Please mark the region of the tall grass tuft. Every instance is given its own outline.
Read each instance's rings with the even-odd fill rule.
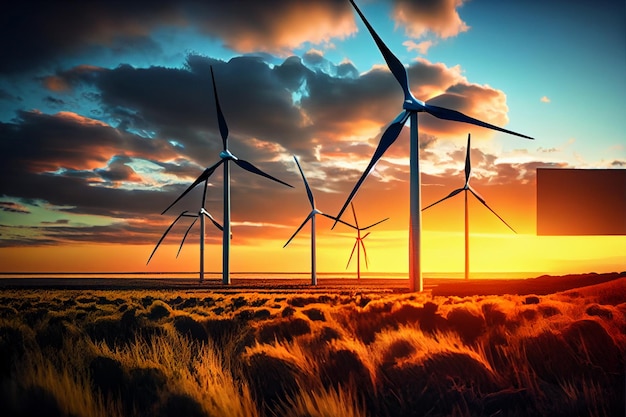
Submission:
[[[366,410],[363,402],[355,392],[354,388],[332,387],[321,387],[317,389],[311,390],[301,387],[297,391],[295,395],[291,396],[282,404],[278,408],[277,415],[287,417],[365,417],[369,415]]]

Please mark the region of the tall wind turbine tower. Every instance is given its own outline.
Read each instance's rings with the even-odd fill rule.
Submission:
[[[230,181],[230,163],[231,161],[240,167],[254,174],[262,176],[292,188],[292,186],[262,171],[247,161],[237,158],[228,148],[228,128],[220,106],[212,65],[211,72],[218,123],[220,134],[222,138],[223,148],[219,155],[220,160],[210,167],[206,168],[204,172],[168,207],[162,212],[164,213],[196,186],[210,177],[221,164],[224,164],[223,188],[224,192],[223,200],[224,210],[223,221],[224,223],[222,245],[223,250],[222,263],[222,283],[226,285],[230,283],[230,254],[231,220]]]
[[[372,27],[353,0],[349,0],[370,33],[387,64],[391,72],[398,82],[404,94],[403,109],[384,132],[369,164],[353,189],[336,218],[340,218],[356,194],[365,179],[385,152],[396,140],[406,122],[410,117],[410,208],[409,231],[409,286],[411,291],[423,291],[423,285],[421,263],[421,194],[419,158],[418,113],[425,112],[441,119],[467,123],[499,131],[529,139],[534,139],[528,136],[498,127],[471,117],[454,110],[428,104],[414,97],[410,89],[407,70],[399,60],[389,49]]]
[[[465,183],[463,187],[455,190],[450,193],[445,197],[423,208],[422,211],[434,206],[464,191],[464,217],[465,223],[464,227],[465,237],[465,280],[469,280],[469,225],[468,202],[468,192],[472,194],[475,198],[496,216],[510,229],[515,233],[517,233],[512,227],[489,206],[486,202],[470,185],[471,170],[470,153],[470,134],[468,134],[468,138],[465,162]]]
[[[301,175],[306,189],[308,199],[311,207],[311,211],[302,223],[285,244],[283,247],[284,248],[291,242],[301,229],[305,226],[307,222],[311,221],[311,285],[317,285],[316,250],[316,215],[321,215],[328,218],[342,223],[350,227],[355,227],[334,217],[324,213],[317,209],[312,191],[296,156],[294,154],[294,159]]]
[[[219,230],[223,230],[223,228],[211,215],[204,207],[206,199],[206,194],[208,182],[208,177],[204,182],[201,207],[197,214],[193,214],[188,211],[183,211],[170,225],[166,230],[154,248],[147,262],[148,265],[159,246],[170,231],[177,222],[184,217],[190,218],[194,218],[194,219],[187,229],[183,237],[177,253],[176,258],[179,255],[183,245],[191,229],[200,217],[200,237],[199,246],[200,250],[199,279],[200,283],[204,281],[204,260],[205,238],[205,218],[208,218]]]

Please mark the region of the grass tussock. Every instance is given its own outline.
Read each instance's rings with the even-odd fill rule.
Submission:
[[[626,290],[613,281],[556,294],[465,297],[360,292],[287,294],[150,291],[52,291],[8,290],[0,292],[0,400],[7,415],[98,416],[336,416],[477,416],[574,415],[595,417],[625,415]]]

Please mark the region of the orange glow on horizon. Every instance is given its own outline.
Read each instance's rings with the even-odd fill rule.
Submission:
[[[626,269],[624,254],[626,238],[617,236],[587,236],[574,239],[567,237],[480,233],[470,235],[470,274],[497,272],[556,274],[591,272],[619,272]],[[176,258],[177,245],[162,245],[149,265],[145,263],[154,247],[150,245],[96,245],[4,248],[0,249],[1,272],[192,272],[198,270],[198,246],[190,241],[183,249],[180,256]],[[283,241],[267,240],[261,245],[232,246],[231,271],[236,272],[310,272],[310,235],[302,232],[287,248],[282,249]],[[444,232],[424,231],[422,256],[424,273],[463,273],[463,232]],[[370,262],[368,271],[362,262],[363,271],[374,273],[403,273],[408,270],[406,248],[408,237],[404,231],[387,231],[377,230],[365,241]],[[347,232],[336,238],[318,234],[317,257],[318,271],[328,273],[346,272],[345,268],[354,240]],[[206,245],[205,266],[207,272],[221,272],[221,245]],[[354,259],[347,272],[356,271]]]

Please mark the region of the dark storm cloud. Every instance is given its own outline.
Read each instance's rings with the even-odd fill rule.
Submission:
[[[114,161],[126,161],[130,157],[156,158],[165,159],[177,156],[170,144],[164,141],[143,138],[116,130],[105,124],[70,113],[49,115],[33,112],[20,112],[19,119],[12,123],[0,123],[0,132],[3,139],[0,143],[0,177],[4,178],[0,185],[0,195],[9,196],[27,201],[42,200],[54,206],[73,207],[67,210],[77,213],[116,216],[122,214],[130,216],[134,214],[148,211],[150,206],[166,206],[166,200],[158,193],[150,193],[137,201],[142,192],[91,186],[94,181],[102,181],[102,176],[109,181],[129,174],[121,171],[122,167]],[[112,158],[113,164],[108,164]]]
[[[124,48],[131,43],[135,46],[151,44],[145,37],[150,30],[158,25],[176,24],[181,18],[176,2],[159,1],[155,2],[140,1],[126,2],[103,1],[67,2],[53,2],[33,0],[25,0],[5,5],[0,16],[0,36],[3,40],[0,53],[3,58],[0,62],[0,74],[13,74],[38,68],[54,66],[64,57],[86,51],[95,47],[104,47],[116,49]]]
[[[48,96],[43,99],[49,106],[61,109],[66,105],[65,101],[56,97]]]
[[[21,204],[13,202],[4,201],[0,201],[0,211],[11,212],[16,213],[29,214],[30,210],[25,206]]]
[[[102,169],[95,169],[95,172],[106,182],[114,184],[118,184],[122,182],[141,182],[142,180],[132,168],[128,164],[132,162],[131,158],[124,156],[114,156],[111,160],[106,168]]]
[[[148,1],[142,0],[127,2],[96,0],[81,2],[53,2],[33,0],[24,0],[5,5],[0,16],[0,36],[4,40],[0,45],[0,74],[13,74],[34,69],[54,67],[64,58],[82,53],[97,53],[104,48],[115,53],[122,53],[130,49],[134,52],[143,51],[150,53],[158,52],[159,47],[150,36],[156,29],[166,27],[191,28],[222,40],[226,45],[239,52],[245,53],[259,51],[284,53],[307,41],[317,43],[328,42],[333,36],[344,37],[355,31],[354,17],[348,3],[341,0],[320,0],[313,2],[301,0],[232,1],[208,0],[203,2],[174,0]]]
[[[166,157],[176,155],[170,144],[165,141],[146,139],[114,129],[104,123],[69,112],[65,112],[49,115],[36,112],[19,111],[17,119],[10,123],[0,123],[0,131],[3,139],[0,143],[0,175],[5,178],[18,177],[26,171],[33,173],[52,172],[62,169],[82,170],[101,166],[118,153],[124,153],[129,156]],[[4,182],[0,187],[0,195],[5,185]]]

